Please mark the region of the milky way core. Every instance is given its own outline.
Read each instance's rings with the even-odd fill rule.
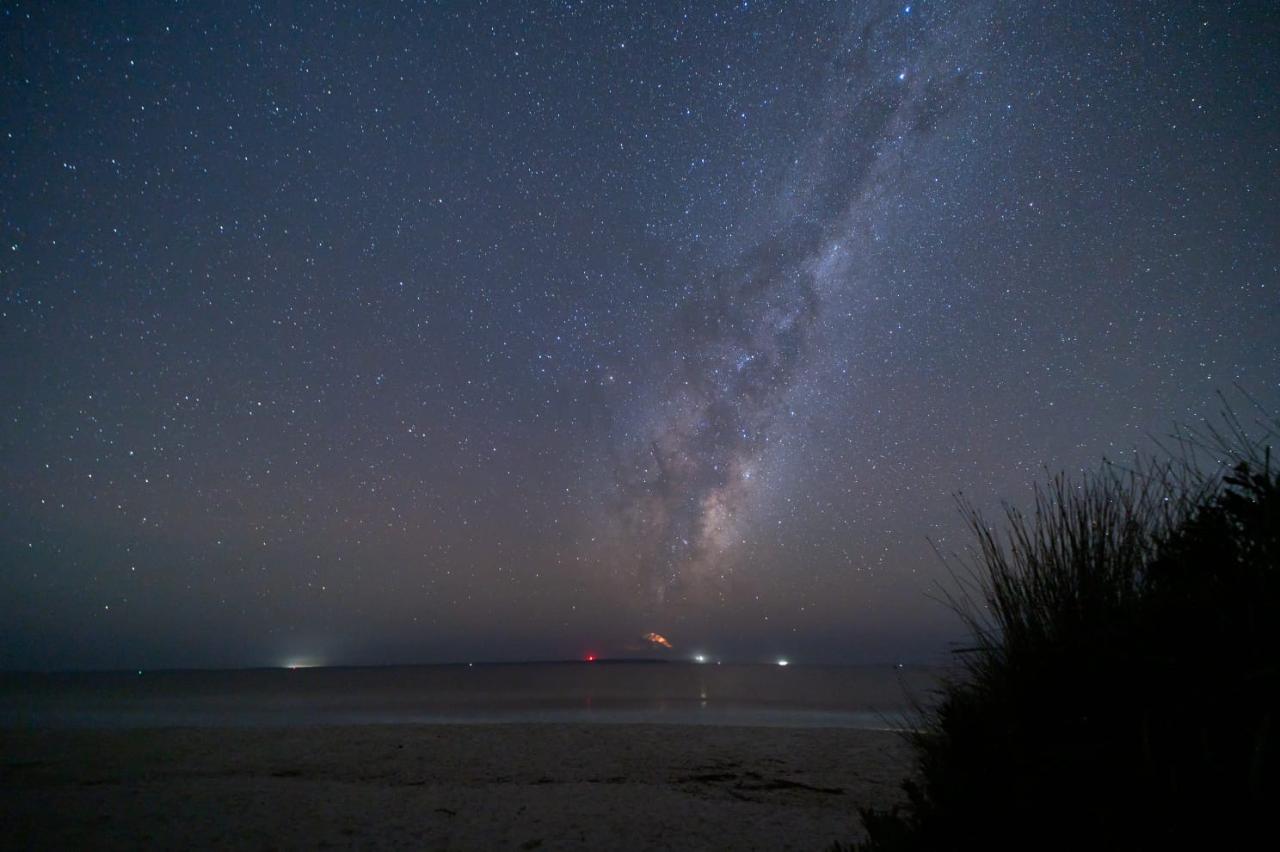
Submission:
[[[628,537],[634,541],[640,586],[661,599],[692,582],[721,579],[732,569],[735,545],[745,544],[753,524],[752,509],[769,485],[760,471],[791,443],[805,440],[804,426],[796,427],[797,408],[811,409],[817,396],[840,389],[823,387],[814,365],[844,341],[826,336],[834,313],[849,315],[875,274],[875,244],[884,228],[880,207],[893,201],[896,184],[940,121],[964,97],[987,36],[990,8],[978,3],[923,33],[901,8],[862,8],[838,24],[815,103],[815,125],[797,147],[797,156],[773,206],[753,226],[764,230],[758,240],[728,260],[708,259],[699,264],[675,311],[676,343],[661,369],[654,397],[641,400],[640,429],[624,434],[635,446],[621,467],[622,517]]]

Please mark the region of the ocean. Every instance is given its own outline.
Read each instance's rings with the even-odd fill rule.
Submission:
[[[645,723],[784,727],[900,728],[911,723],[915,704],[928,699],[939,672],[927,667],[866,666],[738,665],[598,661],[546,663],[42,674],[0,674],[0,726],[14,728],[246,727],[389,724],[600,723]]]

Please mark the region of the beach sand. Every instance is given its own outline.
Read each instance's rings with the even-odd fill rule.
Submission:
[[[865,730],[643,725],[500,724],[331,727],[0,731],[0,824],[5,848],[137,848],[680,849],[822,849],[860,836],[858,806],[886,806],[900,799],[898,784],[911,763],[905,743],[894,733]]]

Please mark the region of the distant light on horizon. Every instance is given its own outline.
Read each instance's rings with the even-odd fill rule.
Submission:
[[[785,658],[780,658],[776,661],[778,666],[785,667],[789,665],[789,660]]]
[[[284,660],[279,667],[290,670],[303,669],[323,666],[325,664],[318,660],[310,658],[293,658]]]
[[[700,654],[695,654],[693,658],[696,663],[702,664],[707,662],[707,658],[704,654],[698,653]]]

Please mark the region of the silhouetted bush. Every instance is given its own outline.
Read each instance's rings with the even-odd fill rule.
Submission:
[[[962,562],[952,603],[965,620],[973,640],[912,738],[918,763],[904,805],[890,812],[864,811],[865,850],[1229,848],[1262,822],[1277,799],[1275,718],[1280,620],[1280,476],[1264,443],[1247,439],[1231,417],[1232,430],[1189,443],[1176,461],[1121,473],[1113,466],[1076,482],[1060,476],[1038,491],[1029,516],[1008,509],[1002,534],[969,507],[965,510],[977,543],[973,558]],[[1206,451],[1224,463],[1208,468],[1193,457]]]

